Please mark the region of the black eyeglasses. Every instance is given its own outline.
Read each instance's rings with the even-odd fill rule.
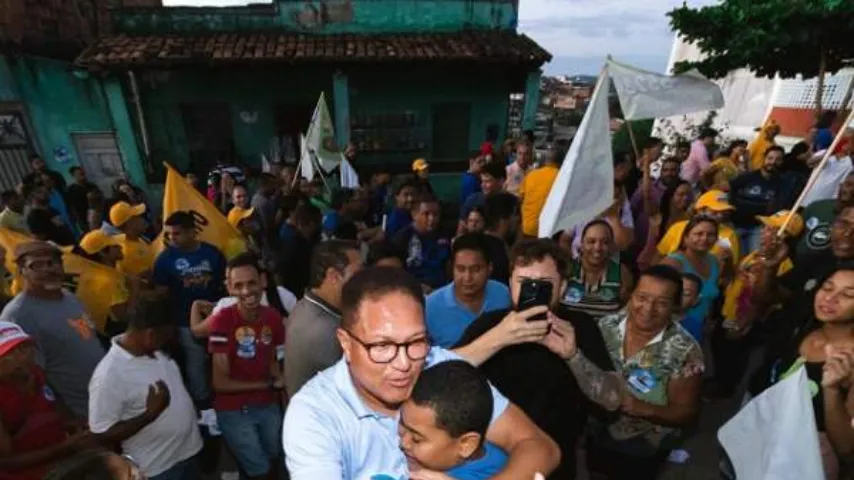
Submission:
[[[402,348],[405,352],[406,356],[412,361],[419,361],[425,359],[429,352],[430,348],[430,343],[427,338],[422,338],[403,343],[397,343],[385,341],[370,343],[365,342],[348,330],[342,329],[366,350],[371,361],[375,363],[382,364],[391,363],[398,355]]]

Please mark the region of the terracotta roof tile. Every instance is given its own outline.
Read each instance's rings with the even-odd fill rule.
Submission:
[[[89,67],[168,66],[172,64],[190,64],[262,61],[279,62],[388,62],[434,60],[515,63],[539,65],[550,60],[551,55],[527,36],[510,31],[491,30],[444,33],[412,33],[369,35],[344,34],[338,35],[315,35],[296,33],[228,33],[189,36],[169,35],[149,35],[143,36],[113,35],[100,38],[77,58],[76,64]]]

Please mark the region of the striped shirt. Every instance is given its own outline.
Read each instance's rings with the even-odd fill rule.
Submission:
[[[568,310],[583,312],[595,318],[599,318],[605,315],[618,312],[621,307],[620,291],[621,287],[621,263],[615,258],[608,261],[603,279],[594,284],[586,284],[585,275],[579,259],[571,262],[567,288],[561,302]]]

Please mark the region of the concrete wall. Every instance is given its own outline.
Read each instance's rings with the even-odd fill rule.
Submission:
[[[321,0],[307,1],[279,0],[273,5],[257,5],[240,8],[136,8],[124,9],[115,15],[115,27],[117,31],[132,33],[164,33],[169,32],[192,33],[196,32],[294,30],[322,33],[372,33],[452,31],[468,28],[493,29],[516,29],[518,16],[518,0]]]

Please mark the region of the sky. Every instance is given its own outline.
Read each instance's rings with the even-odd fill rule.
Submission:
[[[519,30],[535,40],[555,57],[544,67],[548,75],[579,74],[597,75],[607,54],[611,54],[617,60],[654,71],[665,72],[674,35],[670,28],[666,13],[684,2],[693,7],[713,4],[716,0],[520,0]],[[245,5],[250,0],[163,0],[164,5]]]
[[[666,69],[674,35],[670,28],[667,12],[682,5],[683,1],[692,7],[714,4],[716,0],[520,0],[519,30],[535,40],[555,57],[544,68],[546,73],[551,75],[572,74],[598,75],[606,55],[610,54],[617,60],[653,71],[662,72]]]

